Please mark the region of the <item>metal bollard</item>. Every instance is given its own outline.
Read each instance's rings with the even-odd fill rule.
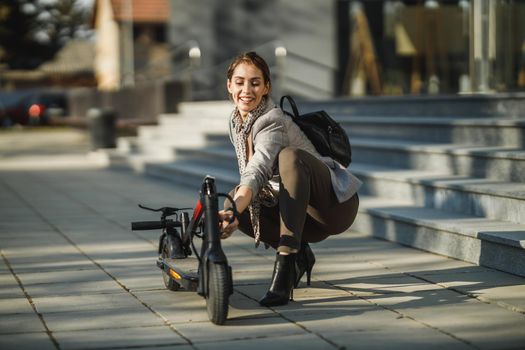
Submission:
[[[116,148],[116,113],[110,109],[105,109],[91,108],[87,113],[87,117],[91,138],[91,146],[92,150],[96,150],[100,148]]]

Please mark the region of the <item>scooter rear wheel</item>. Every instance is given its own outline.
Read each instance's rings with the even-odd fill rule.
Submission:
[[[208,316],[211,322],[218,325],[224,324],[227,318],[228,312],[231,283],[228,276],[227,265],[210,263],[208,270],[208,294],[206,300]]]

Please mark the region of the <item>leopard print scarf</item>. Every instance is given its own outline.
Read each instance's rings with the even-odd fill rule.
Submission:
[[[240,176],[244,173],[248,161],[247,146],[248,137],[249,137],[254,123],[259,117],[269,110],[271,103],[270,99],[265,96],[257,107],[248,114],[247,118],[243,121],[237,106],[232,114],[232,118],[235,130],[235,134],[234,141]],[[261,200],[259,195],[255,195],[249,207],[248,207],[254,235],[255,239],[255,246],[258,247],[260,243],[260,231],[259,218],[261,206]]]

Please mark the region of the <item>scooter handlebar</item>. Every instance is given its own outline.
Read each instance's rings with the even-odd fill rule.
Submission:
[[[171,220],[167,220],[169,221],[150,221],[132,222],[131,225],[132,230],[136,231],[139,230],[153,230],[157,229],[170,228],[179,227],[182,225],[178,222],[175,222]]]

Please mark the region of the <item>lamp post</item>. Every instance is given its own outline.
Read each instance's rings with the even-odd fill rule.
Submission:
[[[122,57],[121,61],[122,65],[121,87],[127,87],[134,86],[135,82],[134,71],[134,49],[133,26],[133,0],[125,0],[121,2],[122,18],[122,25],[121,29],[122,41],[122,49],[121,51]]]
[[[197,41],[193,40],[188,40],[180,44],[171,48],[170,53],[172,64],[172,77],[183,82],[185,87],[184,89],[185,93],[184,94],[186,99],[190,100],[192,99],[193,81],[193,71],[200,66],[201,58],[201,50]]]
[[[287,49],[282,45],[278,45],[275,49],[275,54],[277,70],[277,75],[278,73],[277,80],[277,96],[283,95],[284,91],[285,70],[285,66],[287,53]]]
[[[493,69],[492,65],[496,57],[496,47],[495,43],[496,29],[495,2],[491,0],[472,0],[471,23],[471,39],[470,69],[472,80],[472,92],[487,93],[492,92]]]

